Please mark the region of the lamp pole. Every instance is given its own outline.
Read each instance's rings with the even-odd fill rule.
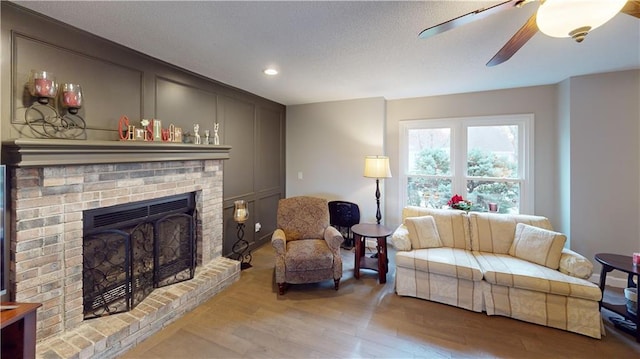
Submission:
[[[380,195],[379,184],[379,180],[380,179],[376,178],[376,190],[375,194],[376,198],[377,210],[376,214],[377,224],[380,224],[381,222],[382,214],[381,216],[380,203]]]

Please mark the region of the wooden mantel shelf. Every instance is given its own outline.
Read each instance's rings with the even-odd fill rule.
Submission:
[[[2,163],[11,166],[24,167],[70,165],[100,164],[119,163],[173,161],[196,160],[207,160],[211,159],[222,160],[229,159],[231,146],[219,145],[201,145],[177,143],[154,142],[118,141],[96,141],[52,139],[35,139],[21,138],[2,142]]]

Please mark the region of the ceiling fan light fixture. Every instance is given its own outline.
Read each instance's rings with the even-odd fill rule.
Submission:
[[[538,9],[536,16],[536,20],[538,28],[542,33],[552,37],[573,37],[576,41],[581,42],[589,31],[597,28],[605,23],[615,16],[624,6],[627,0],[544,0]]]
[[[267,68],[263,70],[263,73],[269,76],[274,76],[278,74],[279,73],[277,69],[273,68]]]
[[[581,43],[591,29],[591,27],[589,26],[583,26],[585,27],[581,27],[574,30],[569,33],[569,36],[573,38],[576,42]]]

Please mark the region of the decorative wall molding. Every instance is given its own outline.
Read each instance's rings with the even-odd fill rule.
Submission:
[[[11,113],[11,122],[20,135],[12,134],[12,137],[40,138],[28,131],[22,133],[19,126],[25,122],[25,111],[36,100],[28,95],[25,85],[32,69],[45,70],[53,73],[58,83],[70,82],[80,84],[88,95],[83,98],[83,107],[80,111],[87,122],[85,127],[89,130],[114,131],[116,126],[108,127],[113,122],[106,119],[119,117],[123,112],[131,118],[142,118],[144,106],[144,71],[124,62],[120,63],[95,56],[83,49],[74,49],[72,44],[60,44],[55,41],[12,30],[11,34],[13,47],[11,55],[12,102]],[[114,92],[114,87],[119,90]]]

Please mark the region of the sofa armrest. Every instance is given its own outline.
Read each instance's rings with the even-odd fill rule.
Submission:
[[[412,249],[411,242],[409,238],[408,230],[404,224],[401,224],[394,232],[391,238],[392,244],[396,250],[401,251],[409,251]]]
[[[286,236],[283,230],[281,229],[276,229],[272,235],[271,243],[276,252],[276,254],[280,256],[284,256],[286,252]]]
[[[590,278],[593,272],[593,264],[585,257],[567,248],[563,248],[560,260],[559,271],[565,274],[575,277],[579,278],[586,279]]]

